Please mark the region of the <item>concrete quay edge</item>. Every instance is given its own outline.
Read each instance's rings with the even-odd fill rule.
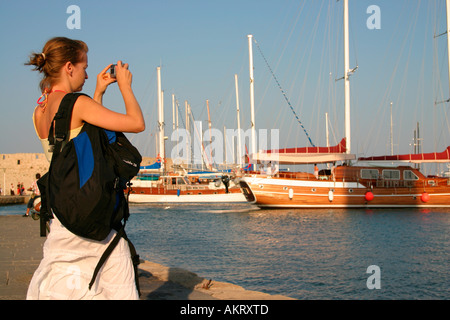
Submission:
[[[149,261],[141,260],[139,267],[139,279],[141,290],[141,300],[296,300],[282,295],[274,295],[245,289],[237,285],[203,278],[192,272],[179,268],[171,268]],[[29,283],[42,258],[42,252],[45,238],[39,236],[39,222],[29,217],[23,217],[19,215],[0,216],[0,300],[25,300]]]

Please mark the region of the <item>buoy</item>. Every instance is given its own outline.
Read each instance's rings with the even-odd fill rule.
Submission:
[[[365,196],[365,200],[368,201],[372,201],[374,199],[374,195],[371,191],[367,191],[369,192],[366,192]]]
[[[422,202],[427,203],[430,199],[430,197],[428,193],[424,192],[421,197]]]
[[[291,199],[292,201],[294,193],[294,192],[292,188],[290,188],[289,191],[288,196],[289,194],[289,199]]]
[[[332,202],[334,198],[334,194],[332,190],[331,189],[328,193],[328,198],[330,202]]]

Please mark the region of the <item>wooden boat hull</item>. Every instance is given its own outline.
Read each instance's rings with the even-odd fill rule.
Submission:
[[[382,184],[361,179],[352,181],[348,179],[342,179],[338,181],[273,177],[261,175],[249,175],[242,179],[240,184],[247,201],[253,203],[262,208],[375,208],[440,207],[450,207],[450,188],[447,179],[439,178],[421,179],[412,183],[405,183],[386,181]]]
[[[182,189],[170,189],[162,187],[132,187],[132,192],[130,193],[129,200],[130,203],[218,203],[222,202],[226,203],[247,202],[240,188],[230,188],[227,194],[224,189],[213,189],[195,188],[180,190]]]

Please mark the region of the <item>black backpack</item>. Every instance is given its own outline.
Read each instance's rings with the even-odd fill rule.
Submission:
[[[70,125],[73,107],[81,93],[71,93],[65,95],[54,118],[49,133],[49,143],[53,151],[49,171],[37,182],[41,193],[41,226],[45,225],[45,220],[53,218],[53,213],[67,229],[78,236],[98,241],[104,240],[113,229],[117,230],[117,235],[108,246],[95,269],[89,288],[91,288],[100,269],[122,237],[128,241],[135,270],[136,283],[139,291],[137,268],[139,258],[134,247],[125,234],[125,225],[129,215],[128,200],[123,190],[130,187],[129,181],[138,173],[142,159],[139,152],[129,141],[123,133],[108,131],[85,122],[78,136],[69,141]],[[45,236],[45,230],[41,229],[41,235]]]

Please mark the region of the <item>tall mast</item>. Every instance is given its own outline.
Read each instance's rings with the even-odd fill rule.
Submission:
[[[157,81],[158,109],[158,117],[159,139],[159,155],[162,159],[161,164],[161,172],[164,172],[165,168],[165,147],[164,120],[164,116],[163,97],[163,93],[161,87],[161,67],[157,67]]]
[[[391,102],[390,105],[390,145],[391,155],[394,155],[393,148],[393,123],[392,108],[393,102]]]
[[[175,121],[175,117],[176,113],[175,108],[175,96],[176,95],[172,94],[172,130],[175,131],[176,126]]]
[[[345,132],[346,142],[347,154],[351,154],[351,131],[350,102],[350,84],[349,77],[351,71],[349,65],[349,23],[348,4],[348,0],[344,0],[344,75],[345,97]]]
[[[450,50],[450,0],[446,0],[446,7],[447,15],[446,13],[447,19],[447,40],[448,50]],[[450,51],[446,51],[448,52],[448,68],[449,84],[449,88],[450,86]]]
[[[212,127],[210,115],[209,100],[206,100],[207,107],[208,119],[208,124],[210,140],[209,142],[210,148],[210,157],[211,161],[210,162],[209,169],[212,169],[212,134]],[[207,157],[206,155],[205,153],[205,157]],[[203,147],[203,144],[202,145]]]
[[[242,167],[242,156],[241,151],[242,153],[241,144],[241,136],[240,117],[240,112],[239,99],[238,80],[238,76],[239,75],[235,74],[235,79],[236,99],[237,115],[238,137],[238,141],[237,156],[238,160],[237,162],[240,167]]]
[[[249,55],[249,62],[250,84],[250,96],[251,118],[251,137],[252,141],[251,142],[252,146],[251,147],[251,151],[253,155],[256,155],[256,136],[255,121],[254,100],[254,76],[253,57],[252,40],[253,36],[252,35],[248,35]]]
[[[179,130],[178,132],[179,127],[179,123],[178,114],[179,110],[178,105],[178,101],[179,100],[175,99],[175,129],[177,133],[177,141],[179,141]],[[178,142],[176,146],[177,148],[176,153],[178,157],[179,154],[179,149],[178,144],[179,146]]]
[[[188,102],[189,101],[185,100],[185,113],[186,125],[185,123],[187,135],[186,140],[186,162],[187,166],[189,164],[190,154],[190,147],[189,149],[190,143],[190,133],[189,114],[189,107]]]

